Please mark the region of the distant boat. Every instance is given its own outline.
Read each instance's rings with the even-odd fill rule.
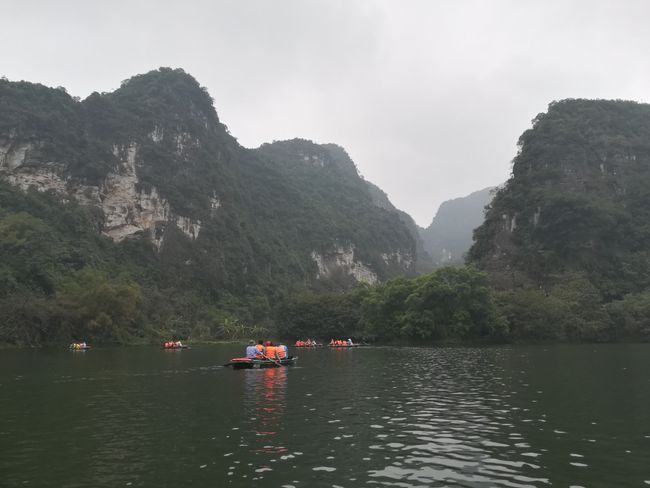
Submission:
[[[294,365],[298,358],[294,356],[278,360],[259,359],[247,358],[232,358],[229,363],[225,364],[226,367],[230,366],[234,369],[252,369],[269,368]]]
[[[184,349],[188,349],[190,347],[186,345],[183,345],[180,341],[176,341],[176,342],[171,341],[169,342],[165,342],[163,345],[163,349],[172,350]]]
[[[69,345],[69,349],[73,351],[85,351],[91,349],[91,346],[84,343],[73,343]]]

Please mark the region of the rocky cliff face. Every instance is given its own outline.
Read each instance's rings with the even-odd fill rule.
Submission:
[[[100,210],[103,216],[101,230],[105,235],[118,242],[126,238],[145,232],[158,249],[162,244],[165,226],[169,224],[177,226],[188,238],[196,239],[200,231],[201,221],[174,214],[168,202],[160,195],[155,187],[146,188],[141,185],[136,170],[136,162],[138,154],[138,146],[135,142],[127,146],[114,146],[113,152],[118,162],[114,168],[110,170],[99,184],[95,185],[76,180],[66,174],[66,166],[64,162],[50,162],[44,165],[39,164],[29,159],[36,150],[34,143],[14,143],[10,138],[0,150],[0,177],[26,191],[31,188],[44,192],[52,192],[58,195],[63,201],[74,200],[83,205],[91,206]]]
[[[345,287],[357,282],[374,283],[394,276],[414,274],[419,257],[415,239],[394,209],[377,208],[350,158],[338,145],[319,145],[303,140],[276,142],[251,151],[241,147],[218,119],[209,96],[194,79],[180,70],[163,69],[129,79],[115,93],[93,94],[82,102],[73,100],[65,92],[23,82],[0,81],[0,98],[7,109],[0,113],[0,178],[22,189],[56,193],[61,202],[74,202],[95,209],[100,217],[96,224],[102,233],[116,243],[135,239],[150,242],[162,263],[185,263],[177,272],[211,284],[216,292],[224,288],[238,294],[237,289],[275,286],[292,288],[327,282],[336,274],[350,278]]]
[[[650,268],[650,236],[648,224],[650,215],[650,106],[633,102],[592,100],[568,100],[551,104],[547,112],[537,116],[532,127],[520,137],[518,153],[514,160],[511,179],[497,193],[487,213],[485,223],[475,231],[475,242],[470,252],[470,260],[491,272],[494,282],[503,287],[550,286],[561,274],[576,273],[585,274],[607,299],[613,299],[647,286]]]

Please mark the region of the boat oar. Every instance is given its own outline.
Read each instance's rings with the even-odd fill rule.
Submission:
[[[271,361],[275,363],[276,365],[280,366],[284,365],[279,361],[277,361],[273,359],[268,357],[264,354],[261,355],[266,359]]]

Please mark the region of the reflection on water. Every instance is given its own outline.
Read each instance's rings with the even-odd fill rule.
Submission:
[[[276,444],[278,439],[278,432],[283,426],[286,405],[287,367],[256,370],[243,370],[245,389],[243,402],[251,431],[254,435],[250,451],[257,454],[268,455],[285,454],[288,448]]]
[[[621,487],[650,485],[650,380],[650,346],[418,349],[361,348],[354,350],[303,350],[297,367],[234,371],[219,366],[240,350],[219,345],[168,355],[152,350],[93,350],[81,359],[75,355],[13,352],[0,357],[0,466],[5,486],[206,486],[350,487],[367,486],[410,488],[448,486],[481,487],[610,486]]]

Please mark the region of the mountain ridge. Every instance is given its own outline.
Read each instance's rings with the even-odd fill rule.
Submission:
[[[8,270],[13,280],[47,300],[56,301],[52,290],[58,290],[69,274],[89,267],[110,270],[110,253],[124,254],[133,271],[125,270],[142,289],[142,299],[153,303],[153,296],[182,286],[190,299],[223,318],[212,322],[223,323],[224,314],[250,321],[268,321],[278,297],[304,289],[341,290],[362,283],[375,283],[399,276],[414,276],[419,262],[416,237],[396,209],[379,207],[344,149],[334,144],[321,145],[305,140],[278,141],[252,149],[241,147],[216,114],[211,97],[192,76],[179,69],[163,68],[128,79],[115,92],[93,93],[79,102],[63,91],[31,83],[0,81],[0,179],[28,194],[34,189],[44,195],[24,198],[8,189],[0,206],[11,219],[15,208],[26,208],[51,195],[62,205],[72,205],[92,217],[85,224],[114,242],[95,248],[94,254],[82,255],[71,270],[54,265],[56,277],[48,291]],[[50,214],[39,214],[33,225],[56,225]],[[193,320],[211,334],[217,326],[205,317]],[[162,327],[179,322],[177,310],[169,310]],[[192,321],[186,317],[179,321],[186,333]]]
[[[490,203],[495,187],[488,187],[481,190],[475,191],[465,196],[444,201],[439,207],[429,226],[425,228],[418,229],[426,251],[432,258],[435,266],[443,266],[463,263],[467,252],[471,248],[473,230],[484,222],[484,208]]]

